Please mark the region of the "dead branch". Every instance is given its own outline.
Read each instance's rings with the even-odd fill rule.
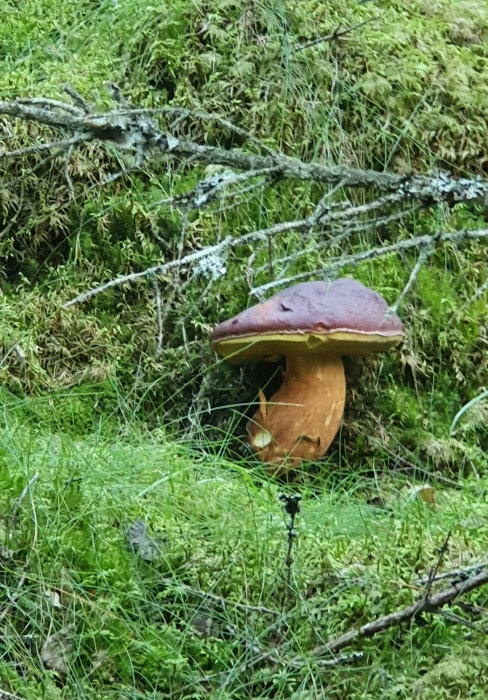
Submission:
[[[445,554],[447,550],[452,531],[450,529],[442,545],[438,550],[439,554],[436,562],[429,572],[426,583],[423,598],[423,602],[428,601],[431,593],[433,584],[439,568],[441,564]]]
[[[470,240],[482,239],[488,237],[488,228],[479,230],[461,230],[451,233],[440,232],[434,235],[424,235],[402,240],[392,244],[371,249],[347,256],[341,256],[322,268],[298,274],[285,280],[279,279],[254,288],[249,292],[257,296],[277,287],[296,282],[318,275],[332,278],[341,269],[349,265],[356,265],[364,261],[379,258],[396,252],[409,250],[413,248],[429,248],[433,245],[448,243],[458,243]]]
[[[80,294],[64,304],[62,309],[85,301],[109,289],[155,275],[162,275],[175,268],[191,265],[199,260],[200,265],[204,261],[217,272],[215,279],[219,278],[218,269],[225,271],[222,260],[231,248],[261,240],[274,232],[309,228],[309,219],[276,225],[264,230],[251,233],[237,238],[229,236],[216,245],[208,246],[180,258],[148,268],[142,271],[118,277]],[[439,244],[481,239],[488,237],[488,229],[469,231],[463,230],[452,233],[439,233],[433,236],[425,235],[403,240],[393,244],[371,249],[355,254],[338,258],[325,267],[302,273],[283,279],[278,279],[251,289],[249,293],[259,298],[266,292],[277,287],[317,276],[333,278],[339,270],[350,265],[356,265],[363,261],[383,257],[390,254],[414,248],[429,248]]]
[[[200,250],[164,264],[156,265],[143,271],[122,276],[113,279],[99,286],[89,290],[79,295],[62,306],[65,308],[84,301],[111,288],[135,281],[149,276],[160,275],[178,267],[188,265],[201,260],[205,258],[210,260],[214,257],[219,260],[222,253],[228,249],[233,239],[228,237],[218,244],[213,246],[208,246]]]
[[[20,696],[13,694],[5,690],[1,689],[0,690],[0,700],[23,700]]]
[[[168,155],[180,160],[206,164],[221,165],[241,171],[274,170],[276,177],[336,185],[342,182],[344,187],[373,187],[383,192],[395,192],[401,200],[422,200],[425,206],[442,201],[450,203],[478,200],[483,201],[488,195],[488,182],[479,178],[454,178],[445,173],[430,176],[420,175],[401,175],[349,168],[342,166],[325,166],[318,163],[308,163],[277,153],[266,155],[253,154],[201,144],[174,135],[159,128],[153,118],[164,110],[123,109],[87,114],[77,107],[57,101],[36,98],[32,99],[21,99],[10,102],[0,101],[0,114],[38,123],[71,132],[85,141],[111,142],[120,148],[133,150],[146,158],[158,153]],[[11,157],[11,152],[2,151],[0,157]],[[56,149],[56,141],[51,146]]]
[[[161,306],[161,296],[158,281],[156,276],[153,276],[153,284],[155,300],[157,327],[156,357],[162,354],[163,348],[163,324]]]
[[[474,574],[477,574],[488,568],[488,560],[462,568],[453,570],[440,574],[436,573],[432,580],[434,582],[445,580],[449,580],[453,581],[458,580],[465,580]],[[421,579],[416,580],[414,584],[421,585],[425,585],[430,578],[426,577]]]
[[[44,151],[56,151],[60,152],[65,151],[74,146],[83,143],[85,140],[83,136],[78,135],[69,139],[58,141],[53,141],[13,150],[0,152],[0,159],[12,158],[22,156],[31,153],[40,153]]]
[[[196,588],[191,587],[178,581],[175,588],[175,592],[181,591],[209,602],[216,604],[225,609],[229,607],[244,611],[250,613],[257,613],[261,615],[268,615],[280,617],[282,613],[276,610],[271,609],[264,606],[256,606],[231,600]],[[170,587],[174,587],[176,583],[167,579],[163,579],[164,584]]]
[[[170,106],[154,109],[133,108],[123,97],[116,85],[110,87],[118,108],[103,112],[90,111],[93,107],[71,88],[65,88],[75,104],[47,98],[24,98],[10,102],[0,101],[0,114],[45,125],[60,133],[59,137],[10,151],[0,151],[0,159],[17,158],[30,153],[66,152],[65,175],[70,193],[74,197],[74,186],[70,176],[69,163],[75,147],[92,141],[135,153],[136,168],[152,157],[162,157],[186,166],[196,164],[223,168],[204,178],[188,192],[158,202],[155,206],[172,206],[185,215],[191,209],[204,209],[217,200],[239,199],[256,187],[271,186],[281,180],[297,180],[322,184],[327,189],[310,215],[291,221],[282,221],[240,236],[229,236],[221,241],[185,255],[180,245],[177,259],[154,265],[144,270],[117,277],[82,293],[66,303],[65,307],[85,301],[108,289],[149,277],[155,278],[170,272],[178,276],[192,268],[191,279],[203,274],[211,284],[226,272],[225,257],[238,246],[264,243],[270,246],[272,237],[291,231],[319,235],[321,239],[311,247],[303,246],[292,255],[274,261],[270,257],[267,268],[272,281],[251,288],[250,293],[260,299],[274,288],[313,277],[333,278],[346,266],[418,248],[417,261],[400,295],[391,308],[396,309],[412,288],[423,265],[438,246],[448,243],[459,244],[486,238],[488,230],[445,232],[416,236],[352,254],[331,258],[326,266],[291,276],[285,276],[287,265],[311,252],[323,252],[332,247],[343,249],[343,244],[357,234],[404,219],[413,212],[443,203],[450,205],[460,202],[488,202],[488,180],[480,178],[456,178],[446,173],[427,175],[405,175],[304,162],[273,150],[247,131],[223,118],[203,111]],[[223,129],[237,134],[257,152],[248,152],[243,148],[231,150],[199,143],[181,135],[182,123],[190,120],[213,121]],[[339,189],[345,192],[347,188],[370,188],[378,194],[371,201],[358,205],[347,201],[332,201],[331,197]],[[105,181],[110,182],[125,173],[120,173]],[[477,294],[481,295],[487,286],[483,284]]]
[[[393,468],[410,473],[415,476],[417,474],[421,474],[431,480],[433,480],[450,488],[458,490],[462,490],[463,488],[462,484],[444,476],[438,472],[433,472],[410,461],[393,451],[389,449],[386,445],[382,444],[382,449],[393,459]]]
[[[464,581],[453,583],[450,587],[430,596],[423,596],[421,600],[395,612],[381,617],[358,628],[353,628],[344,634],[331,640],[325,644],[315,648],[313,654],[318,657],[327,654],[334,653],[348,646],[356,640],[371,637],[394,626],[410,621],[415,617],[425,612],[435,613],[448,603],[452,603],[458,597],[470,591],[478,588],[488,583],[488,568]]]
[[[336,27],[334,31],[327,35],[310,40],[297,45],[294,50],[299,51],[315,46],[319,44],[334,41],[375,20],[377,18],[370,18],[365,20],[344,28],[340,27],[341,26]]]
[[[11,528],[14,525],[17,515],[19,509],[23,501],[27,495],[31,490],[33,486],[39,477],[39,473],[35,473],[31,478],[27,484],[22,491],[19,497],[15,500],[14,506],[10,515],[10,524]]]

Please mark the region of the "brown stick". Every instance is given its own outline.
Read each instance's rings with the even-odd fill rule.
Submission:
[[[324,645],[316,647],[312,653],[317,656],[339,651],[358,639],[370,637],[393,626],[409,621],[417,615],[423,612],[434,612],[461,595],[484,585],[488,583],[488,569],[462,582],[453,584],[450,588],[441,591],[427,598],[423,598],[419,601],[395,612],[381,617],[358,628],[353,628],[341,636],[331,639]]]

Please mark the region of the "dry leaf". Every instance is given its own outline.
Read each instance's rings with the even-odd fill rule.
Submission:
[[[424,503],[435,506],[436,504],[436,488],[426,484],[412,487],[410,494],[413,499],[422,500]]]
[[[57,672],[64,675],[67,674],[69,658],[73,650],[73,642],[74,624],[69,624],[62,628],[57,632],[47,637],[41,649],[41,660],[46,668]]]
[[[148,535],[146,525],[139,517],[127,530],[127,538],[130,546],[140,557],[146,561],[151,562],[158,558],[160,554],[160,543],[155,539]]]
[[[44,596],[50,601],[53,607],[59,609],[62,607],[59,593],[56,591],[45,590],[44,592]]]

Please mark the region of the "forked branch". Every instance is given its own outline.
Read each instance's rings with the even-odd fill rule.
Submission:
[[[442,607],[452,602],[462,595],[478,588],[488,583],[488,568],[463,581],[453,583],[450,587],[432,595],[423,596],[421,600],[390,614],[378,618],[359,627],[351,629],[342,635],[330,640],[325,644],[315,648],[313,654],[318,657],[339,651],[360,639],[371,637],[394,626],[408,622],[424,612],[431,613],[439,612]]]
[[[283,180],[295,180],[317,184],[324,190],[311,214],[292,220],[278,221],[265,228],[226,237],[221,241],[184,255],[182,250],[178,252],[178,259],[166,261],[95,286],[67,302],[65,307],[84,301],[111,288],[164,274],[171,270],[177,275],[184,274],[192,280],[203,274],[212,284],[226,272],[224,260],[228,253],[243,245],[263,244],[269,248],[272,238],[291,231],[311,238],[311,245],[298,246],[295,252],[269,266],[269,281],[250,288],[250,292],[259,298],[276,287],[303,279],[333,277],[344,267],[413,249],[418,249],[417,261],[393,309],[397,308],[412,287],[420,270],[437,246],[448,243],[459,244],[485,238],[488,230],[443,231],[407,238],[377,247],[361,246],[359,252],[328,259],[325,265],[293,276],[287,274],[288,265],[303,256],[315,252],[323,255],[329,249],[341,250],[359,234],[398,222],[415,212],[443,203],[449,206],[461,202],[488,202],[488,180],[480,178],[456,178],[444,172],[427,175],[410,174],[406,175],[305,162],[272,149],[250,133],[220,116],[173,106],[151,109],[138,109],[124,100],[116,86],[110,86],[117,108],[106,111],[98,111],[71,89],[66,89],[74,103],[39,97],[0,102],[0,115],[45,125],[59,133],[59,138],[49,136],[45,141],[10,150],[0,150],[0,161],[35,153],[65,153],[67,163],[65,171],[70,196],[75,197],[74,185],[70,178],[68,164],[75,149],[84,143],[110,144],[117,149],[130,150],[135,156],[136,169],[152,158],[163,158],[186,167],[197,165],[219,166],[188,191],[160,201],[155,207],[173,206],[184,215],[191,209],[204,209],[220,199],[221,212],[245,202],[256,190],[268,188]],[[229,149],[198,142],[182,134],[188,121],[217,124],[222,131],[238,134],[245,147]],[[359,204],[349,201],[350,188],[369,189],[374,193],[369,201]],[[486,289],[485,283],[475,295],[480,296]],[[103,181],[107,183],[119,177],[120,173]],[[334,197],[340,190],[341,198]]]

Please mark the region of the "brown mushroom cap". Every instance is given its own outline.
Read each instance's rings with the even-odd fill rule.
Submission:
[[[379,294],[353,279],[343,278],[332,282],[321,281],[301,283],[276,294],[265,301],[247,309],[216,327],[211,336],[212,347],[230,362],[239,363],[260,358],[276,358],[283,355],[314,354],[332,353],[339,355],[359,355],[387,350],[401,342],[404,332],[402,322],[396,314],[388,312],[388,305]]]

